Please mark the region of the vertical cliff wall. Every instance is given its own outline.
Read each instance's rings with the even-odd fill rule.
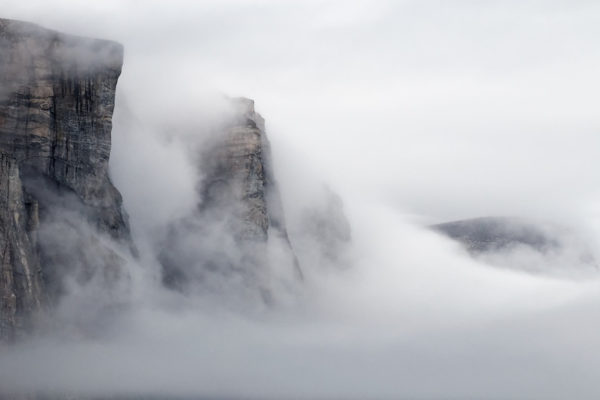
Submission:
[[[254,240],[266,240],[269,233],[287,237],[283,212],[279,193],[275,180],[271,157],[271,149],[266,133],[264,120],[261,115],[255,112],[253,100],[242,98],[231,99],[235,113],[230,123],[226,124],[202,152],[200,160],[200,167],[205,177],[202,187],[202,202],[200,206],[201,212],[220,213],[219,218],[227,218],[235,235],[241,239]]]
[[[29,318],[46,305],[58,303],[73,285],[80,287],[94,283],[94,290],[77,290],[78,296],[95,295],[100,297],[76,301],[95,307],[112,299],[111,283],[124,283],[122,266],[125,262],[116,246],[131,248],[130,233],[120,194],[111,182],[108,171],[111,142],[111,121],[114,108],[115,91],[123,60],[123,48],[114,42],[68,36],[27,23],[0,19],[0,153],[1,157],[0,192],[2,199],[0,214],[0,262],[0,338],[10,338],[26,327]],[[271,300],[272,288],[284,282],[294,282],[303,277],[288,236],[281,201],[275,180],[264,120],[255,110],[253,100],[231,99],[232,114],[201,147],[193,148],[200,178],[197,184],[200,202],[193,213],[167,229],[168,233],[160,246],[160,259],[164,267],[164,283],[183,290],[217,291],[224,299],[259,295],[265,303]],[[80,306],[88,319],[93,318],[94,310]]]
[[[231,99],[233,114],[197,151],[198,166],[202,180],[198,184],[200,200],[197,210],[193,214],[171,227],[161,258],[165,269],[165,281],[167,285],[184,289],[191,282],[204,282],[204,287],[222,289],[224,281],[239,283],[239,288],[230,291],[247,290],[251,293],[261,293],[264,301],[271,300],[271,289],[277,280],[283,276],[290,280],[302,279],[302,273],[288,237],[280,196],[274,176],[270,145],[266,135],[264,119],[254,110],[254,101],[243,98]]]
[[[41,175],[62,188],[74,192],[90,210],[98,227],[117,238],[128,237],[128,229],[121,208],[121,197],[110,181],[107,173],[110,150],[111,117],[114,107],[115,89],[121,70],[123,55],[122,45],[112,42],[74,37],[43,29],[31,24],[8,20],[0,20],[0,115],[0,151],[7,153],[17,160],[21,169],[29,175]]]
[[[43,299],[41,270],[36,248],[35,235],[34,231],[37,226],[38,220],[37,203],[31,199],[27,199],[23,189],[16,160],[0,152],[0,341],[13,340],[16,331],[25,328],[26,318],[41,308]]]
[[[129,229],[121,204],[121,197],[108,176],[108,163],[110,152],[111,119],[114,106],[115,90],[123,59],[123,48],[117,43],[71,36],[44,29],[29,23],[0,19],[0,151],[1,155],[0,188],[0,230],[1,271],[0,286],[0,336],[10,337],[22,324],[18,321],[40,306],[40,299],[46,295],[42,286],[58,288],[62,273],[67,273],[87,262],[82,253],[88,252],[82,244],[98,242],[91,237],[98,233],[125,243],[129,241]],[[114,264],[115,257],[110,249],[101,250],[107,264]],[[65,230],[45,229],[45,235],[38,236],[48,224],[61,225]],[[75,243],[68,243],[67,231],[81,240]],[[91,276],[93,266],[85,265],[86,273]],[[84,232],[80,226],[90,226],[91,230]]]

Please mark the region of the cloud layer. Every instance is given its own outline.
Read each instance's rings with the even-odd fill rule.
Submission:
[[[526,2],[417,1],[387,2],[172,1],[47,2],[30,0],[17,2],[0,1],[3,17],[27,20],[69,33],[117,40],[125,45],[125,60],[115,112],[111,172],[129,214],[142,259],[129,263],[133,289],[128,302],[99,337],[82,338],[61,332],[0,351],[0,388],[19,391],[261,398],[566,398],[576,392],[578,398],[597,398],[599,281],[560,280],[495,269],[469,258],[458,245],[422,228],[423,224],[484,215],[515,215],[560,221],[586,233],[595,249],[599,233],[596,181],[600,183],[598,121],[595,98],[600,89],[599,11],[595,2]],[[266,121],[292,239],[298,241],[307,281],[289,300],[271,310],[231,311],[212,296],[181,297],[158,288],[154,241],[163,225],[187,214],[198,202],[195,186],[199,178],[189,143],[200,143],[214,122],[227,112],[218,92],[252,97]],[[307,206],[320,205],[323,181],[341,195],[352,230],[352,246],[345,249],[342,268],[315,254],[315,244],[302,235]],[[78,314],[76,304],[67,303],[63,318]]]

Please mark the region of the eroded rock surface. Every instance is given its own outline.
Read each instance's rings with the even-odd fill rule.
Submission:
[[[259,288],[267,301],[271,281],[280,273],[292,275],[301,280],[302,274],[288,237],[280,196],[275,180],[271,157],[271,148],[266,136],[264,120],[255,110],[253,101],[245,98],[231,99],[234,110],[233,117],[212,136],[208,142],[203,144],[199,157],[199,170],[203,179],[198,186],[201,201],[195,213],[171,229],[170,238],[161,257],[165,268],[165,282],[169,285],[181,288],[190,282],[239,279],[245,288]]]
[[[121,205],[121,197],[109,178],[108,169],[111,141],[111,124],[117,80],[120,74],[123,56],[122,46],[113,42],[65,35],[29,23],[0,19],[0,149],[2,166],[0,185],[2,200],[0,211],[2,264],[0,322],[0,336],[13,336],[21,325],[20,321],[32,310],[38,308],[48,286],[54,286],[59,293],[57,281],[63,278],[57,270],[70,273],[69,262],[86,263],[85,258],[73,251],[74,244],[66,243],[69,239],[53,229],[50,234],[38,236],[49,223],[69,228],[83,242],[91,242],[98,233],[125,243],[130,241],[128,224]],[[106,258],[106,265],[114,265],[114,251],[102,246],[90,246]],[[77,250],[86,254],[88,248],[77,245]],[[85,265],[89,271],[94,266]]]
[[[255,112],[253,100],[242,98],[232,99],[233,106],[237,112],[230,124],[223,128],[223,133],[219,134],[202,152],[200,169],[204,172],[205,179],[202,185],[202,196],[201,211],[216,214],[221,218],[228,218],[234,234],[241,239],[256,240],[266,240],[269,233],[287,236],[280,197],[275,181],[271,157],[271,150],[265,129],[265,122],[261,115]]]
[[[16,331],[23,329],[27,322],[27,317],[40,310],[43,299],[41,270],[36,248],[35,235],[34,231],[37,227],[38,221],[37,201],[25,197],[16,160],[6,154],[0,153],[0,341],[9,341],[14,339]]]
[[[128,237],[129,233],[121,207],[121,196],[112,184],[107,173],[111,139],[111,119],[114,107],[115,89],[121,70],[123,55],[122,46],[113,42],[68,36],[27,23],[0,19],[0,88],[0,150],[16,159],[25,177],[41,175],[63,189],[72,191],[90,208],[91,218],[104,231],[116,238]]]

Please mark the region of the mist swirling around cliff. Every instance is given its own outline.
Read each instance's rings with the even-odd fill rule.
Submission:
[[[4,308],[2,312],[34,311],[28,324],[12,318],[7,325],[27,331],[30,323],[40,328],[17,343],[0,347],[0,389],[9,392],[101,397],[111,396],[269,398],[566,398],[596,398],[597,235],[598,135],[594,97],[598,90],[597,5],[561,2],[549,5],[530,2],[433,4],[428,2],[184,2],[135,4],[127,1],[97,3],[26,1],[2,6],[6,16],[81,36],[111,39],[123,43],[124,63],[116,84],[116,69],[105,67],[85,79],[56,59],[56,75],[78,85],[0,85],[0,128],[10,116],[30,139],[20,144],[2,132],[0,185],[12,205],[0,209],[0,245],[42,257],[27,259],[32,271],[45,264],[55,275],[17,274],[19,295],[42,282],[50,299],[47,310],[37,310],[37,295]],[[63,53],[68,59],[83,57],[86,69],[99,53],[83,50]],[[56,129],[52,103],[61,101],[66,130]],[[26,163],[10,154],[14,149],[39,156]],[[3,265],[19,273],[25,263],[2,259]],[[13,73],[3,56],[3,78]],[[93,132],[97,133],[79,141],[76,132]],[[445,235],[434,228],[449,221]],[[44,72],[43,62],[32,71]]]

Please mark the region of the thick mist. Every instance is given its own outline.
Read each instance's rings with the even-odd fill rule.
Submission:
[[[240,398],[487,398],[598,398],[599,325],[596,317],[600,302],[600,281],[594,276],[570,277],[569,249],[550,260],[560,277],[526,273],[520,269],[543,269],[548,259],[518,252],[474,259],[458,244],[426,228],[431,223],[489,215],[527,217],[564,224],[580,234],[594,253],[600,236],[598,196],[600,142],[595,96],[599,89],[598,6],[590,2],[363,2],[187,1],[163,2],[107,1],[95,3],[60,0],[50,4],[42,1],[0,2],[4,17],[26,20],[69,33],[116,40],[125,46],[125,62],[119,82],[112,134],[111,179],[122,194],[139,258],[107,242],[122,259],[127,275],[118,281],[118,292],[106,292],[104,282],[72,283],[57,310],[54,326],[20,344],[0,349],[0,387],[4,392],[104,396],[123,395]],[[163,288],[158,257],[166,226],[188,216],[197,206],[203,178],[198,166],[201,150],[232,111],[223,95],[252,97],[266,122],[290,237],[302,269],[304,281],[292,283],[277,260],[283,259],[281,243],[268,243],[273,270],[274,304],[244,294],[245,283],[216,279],[210,289],[181,293]],[[215,225],[203,232],[233,258],[240,250],[219,237]],[[513,270],[492,267],[499,258],[525,267]],[[58,236],[72,246],[82,235],[68,231]],[[64,215],[55,222],[64,228]]]

